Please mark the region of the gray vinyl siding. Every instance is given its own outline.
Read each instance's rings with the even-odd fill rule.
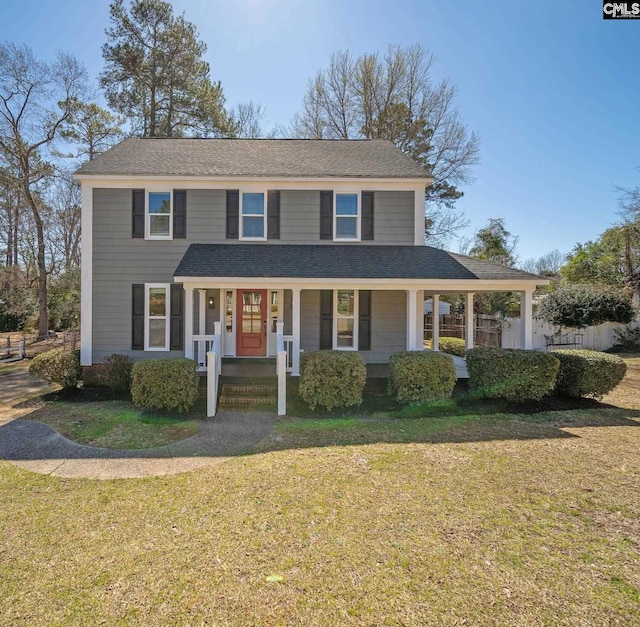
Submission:
[[[237,243],[226,239],[226,190],[187,190],[187,237],[183,239],[157,241],[132,238],[132,189],[101,189],[93,190],[93,322],[92,327],[93,363],[99,363],[108,355],[114,353],[125,354],[137,359],[154,357],[181,356],[183,351],[131,351],[131,285],[135,283],[172,283],[175,269],[190,243]],[[319,239],[320,191],[298,191],[282,190],[281,195],[281,239],[266,242],[276,244],[317,244],[340,245],[330,241]],[[414,205],[414,192],[375,192],[375,240],[361,245],[413,245]],[[373,301],[374,308],[372,350],[367,359],[371,361],[384,360],[384,356],[399,345],[398,335],[404,333],[404,313],[390,325],[378,326],[377,303],[381,297],[380,310],[391,314],[391,306],[387,304],[391,296],[380,293]],[[302,294],[302,347],[306,350],[317,350],[319,339],[319,293],[305,290]],[[220,293],[216,292],[216,312],[207,312],[207,331],[220,306]],[[403,330],[395,330],[399,320]],[[291,322],[285,315],[285,321],[289,327]],[[386,336],[378,340],[378,332]]]
[[[375,192],[374,209],[374,229],[375,237],[373,241],[362,242],[362,245],[414,245],[414,193],[410,191]],[[340,244],[331,240],[320,240],[320,191],[294,191],[286,190],[281,192],[280,208],[281,214],[281,239],[272,243],[297,244],[309,243],[333,245]]]
[[[372,322],[371,351],[359,351],[367,363],[386,363],[392,353],[406,350],[406,291],[374,291],[372,293]],[[319,290],[302,290],[301,295],[301,348],[307,351],[319,351],[320,295]]]

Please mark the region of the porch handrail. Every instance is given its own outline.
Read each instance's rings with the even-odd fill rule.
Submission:
[[[278,394],[278,403],[277,412],[279,416],[286,414],[286,382],[288,359],[288,354],[285,345],[283,331],[284,323],[276,323],[276,348],[277,354],[276,367]]]
[[[210,351],[206,353],[207,359],[207,416],[211,417],[215,416],[217,409],[218,385],[221,372],[222,356],[222,347],[221,326],[221,322],[214,323],[215,329]]]

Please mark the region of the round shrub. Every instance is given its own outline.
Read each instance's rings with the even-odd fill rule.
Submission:
[[[560,360],[560,367],[557,380],[556,389],[559,393],[574,397],[580,397],[585,396],[599,399],[612,390],[621,382],[626,373],[626,364],[619,356],[591,350],[577,350],[570,349],[553,351],[553,355]]]
[[[55,349],[50,351],[37,355],[32,361],[29,367],[29,374],[40,377],[49,383],[57,384],[67,389],[76,387],[81,376],[81,370],[78,352],[66,352],[62,349]]]
[[[129,392],[131,387],[132,370],[134,362],[131,358],[125,355],[117,354],[113,354],[106,357],[96,377],[97,383],[106,387],[115,392]]]
[[[466,352],[466,358],[470,388],[486,398],[502,399],[512,402],[524,402],[532,400],[539,400],[554,390],[560,362],[553,354],[519,349],[475,348]]]
[[[454,337],[448,337],[440,337],[439,342],[439,348],[442,352],[461,357],[465,356],[466,349],[465,344],[465,340],[460,338]]]
[[[361,404],[366,380],[366,367],[363,359],[357,352],[335,351],[329,351],[306,352],[301,355],[301,370],[299,390],[299,394],[313,411],[318,405],[330,410],[336,407],[345,407]]]
[[[134,404],[149,409],[186,412],[194,405],[198,397],[199,377],[197,373],[197,363],[193,360],[185,358],[173,358],[171,359],[149,359],[134,363],[132,371],[131,394]]]
[[[451,397],[456,381],[456,373],[453,360],[450,356],[436,352],[424,351],[409,351],[392,354],[389,363],[389,393],[400,403],[425,402]]]

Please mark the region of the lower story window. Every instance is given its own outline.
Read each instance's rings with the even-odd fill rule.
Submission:
[[[145,350],[169,350],[169,302],[170,286],[163,284],[147,284],[145,296],[145,327],[146,331],[145,344]]]
[[[335,307],[334,312],[334,348],[339,349],[356,349],[358,345],[357,330],[357,290],[336,290],[334,296]]]

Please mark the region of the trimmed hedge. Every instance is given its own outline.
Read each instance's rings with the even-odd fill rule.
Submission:
[[[445,337],[439,337],[439,348],[442,352],[461,357],[465,356],[466,349],[465,344],[465,340],[457,337]]]
[[[325,350],[327,351],[306,352],[301,355],[301,368],[299,394],[313,411],[318,405],[330,410],[336,407],[345,407],[362,404],[363,392],[366,381],[366,367],[363,358],[356,352]]]
[[[134,363],[132,359],[125,355],[117,354],[113,354],[106,357],[98,372],[96,379],[97,383],[106,387],[115,392],[129,392],[131,387],[132,371]]]
[[[29,367],[29,374],[40,377],[49,383],[54,383],[59,385],[66,389],[75,388],[81,377],[81,370],[78,352],[66,352],[62,349],[56,349],[37,355],[32,361]]]
[[[447,355],[436,352],[424,351],[408,351],[391,355],[389,363],[389,393],[400,403],[425,402],[451,397],[456,381],[456,373],[453,359]]]
[[[585,396],[600,399],[618,385],[625,376],[627,367],[625,363],[619,356],[592,350],[577,350],[569,349],[553,351],[553,355],[560,360],[560,367],[556,387],[557,392],[573,397],[580,397]]]
[[[502,399],[513,402],[524,402],[532,400],[539,400],[553,391],[560,365],[559,359],[548,353],[520,349],[474,348],[466,352],[466,359],[469,376],[469,386],[485,398]]]
[[[172,358],[168,359],[150,359],[136,362],[133,366],[132,373],[131,394],[134,404],[149,409],[186,412],[194,405],[198,397],[199,377],[197,373],[197,363],[193,360],[185,358]]]

